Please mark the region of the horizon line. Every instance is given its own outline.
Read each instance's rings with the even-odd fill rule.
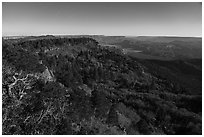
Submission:
[[[186,36],[170,35],[112,35],[96,34],[41,34],[39,35],[2,35],[2,37],[25,37],[40,36],[111,36],[126,37],[143,37],[141,36],[146,37],[189,37],[202,38],[202,36]]]

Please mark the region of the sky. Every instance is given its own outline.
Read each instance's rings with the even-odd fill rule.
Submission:
[[[55,3],[21,3],[2,2],[2,22],[3,36],[20,36],[43,35],[105,35],[128,36],[168,36],[197,37],[202,36],[202,7],[201,3],[177,3],[179,2],[169,3],[166,2],[162,3],[157,2],[153,3],[148,2],[142,3],[137,2],[131,3],[119,2],[121,3],[103,3],[99,2],[93,3],[61,3],[63,2]]]

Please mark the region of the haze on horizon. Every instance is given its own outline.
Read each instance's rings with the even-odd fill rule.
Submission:
[[[134,2],[136,3],[103,3],[99,2],[95,3],[68,3],[57,2],[55,3],[36,3],[32,2],[26,3],[2,2],[2,36],[15,36],[48,35],[99,35],[132,36],[169,36],[192,37],[202,37],[202,4],[197,2],[181,3],[176,2],[172,3],[165,2],[161,3],[157,2],[153,3],[148,2],[144,3]]]

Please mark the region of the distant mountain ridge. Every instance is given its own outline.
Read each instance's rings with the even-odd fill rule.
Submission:
[[[92,38],[99,42],[100,45],[107,45],[122,49],[123,50],[128,51],[127,54],[138,58],[147,59],[151,59],[151,58],[164,60],[185,59],[201,59],[202,57],[202,38],[200,37],[183,37],[161,36],[116,36],[94,35],[44,35],[42,36],[35,36],[19,37],[21,41],[34,40],[40,39],[59,38]],[[6,37],[6,39],[10,39],[14,38],[16,41],[18,37]],[[140,53],[134,52],[136,51],[140,51]]]
[[[3,36],[3,38],[8,39],[25,38],[43,38],[60,37],[64,38],[67,37],[65,38],[84,37],[89,37],[97,39],[105,40],[112,39],[134,39],[140,41],[146,41],[159,42],[163,42],[180,41],[202,41],[202,37],[188,37],[172,36],[114,36],[98,35],[41,35],[39,36]]]
[[[134,39],[140,41],[144,41],[159,42],[165,42],[180,41],[202,41],[202,38],[200,37],[180,37],[164,36],[140,36],[136,37],[125,37],[127,38]]]

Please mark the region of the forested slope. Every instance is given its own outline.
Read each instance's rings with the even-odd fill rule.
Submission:
[[[90,38],[46,38],[48,39],[16,40],[3,40],[3,44],[2,85],[3,89],[2,94],[2,128],[3,134],[49,134],[140,134],[202,134],[202,95],[191,95],[183,89],[179,83],[175,84],[168,80],[163,79],[148,69],[148,66],[133,58],[123,54],[120,50],[114,48],[102,47],[94,40]]]

